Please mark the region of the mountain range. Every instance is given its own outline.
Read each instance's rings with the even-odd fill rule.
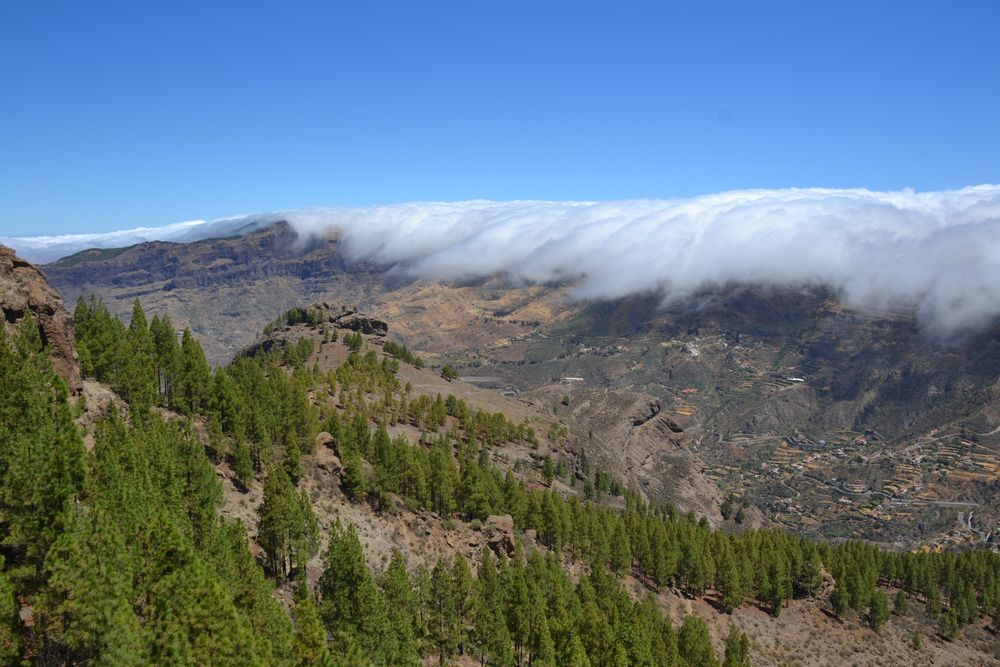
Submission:
[[[772,522],[823,537],[854,536],[895,545],[934,545],[996,536],[998,478],[992,466],[1000,444],[1000,324],[944,342],[923,329],[913,311],[867,313],[846,307],[830,289],[810,285],[798,289],[735,285],[704,291],[685,301],[665,303],[656,292],[601,302],[576,299],[573,282],[524,285],[501,275],[466,281],[421,280],[377,262],[351,260],[338,235],[300,237],[290,225],[280,221],[233,236],[186,243],[150,242],[124,248],[83,251],[42,267],[70,304],[80,297],[100,296],[112,312],[126,316],[137,298],[152,312],[169,313],[179,327],[190,326],[213,363],[225,362],[257,336],[274,313],[305,302],[346,302],[391,323],[394,336],[435,364],[455,367],[465,382],[529,400],[568,399],[566,424],[584,438],[593,430],[590,418],[606,392],[623,390],[650,398],[656,409],[683,428],[697,467],[730,493],[749,498]],[[873,519],[842,503],[848,483],[887,502],[872,510],[893,515],[893,520]],[[656,486],[657,474],[637,463],[635,475]],[[974,533],[967,524],[968,508],[975,512]]]

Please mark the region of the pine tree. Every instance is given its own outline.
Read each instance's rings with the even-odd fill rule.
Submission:
[[[387,664],[388,657],[397,654],[396,638],[390,635],[390,627],[384,600],[376,586],[365,562],[363,550],[353,526],[343,527],[338,520],[331,529],[324,570],[319,581],[320,615],[329,631],[338,636],[345,636],[348,643],[357,642],[375,664]]]
[[[566,650],[562,657],[562,661],[558,664],[569,665],[576,667],[591,667],[592,663],[587,654],[583,644],[578,635],[574,634],[571,638]]]
[[[895,595],[893,606],[893,613],[897,615],[906,615],[908,612],[908,597],[903,589],[898,589]]]
[[[123,539],[115,523],[107,518],[103,512],[95,512],[90,517],[83,516],[80,510],[70,508],[62,518],[66,528],[46,557],[47,584],[42,611],[47,636],[60,641],[73,662],[93,661],[107,664],[136,665],[146,664],[148,658],[139,619],[132,606],[134,573]]]
[[[8,342],[6,334],[0,331],[0,516],[6,525],[5,547],[25,550],[26,560],[39,570],[48,547],[57,536],[58,526],[56,519],[66,505],[82,494],[85,472],[83,443],[67,399],[68,391],[65,382],[54,373],[43,346],[37,323],[29,314],[22,323],[13,341]]]
[[[473,616],[472,641],[478,648],[481,664],[496,667],[509,667],[514,664],[514,656],[511,641],[503,611],[503,602],[499,578],[493,553],[484,547],[476,584]]]
[[[887,595],[879,589],[871,598],[869,610],[869,623],[872,628],[877,631],[889,619],[889,604]]]
[[[945,639],[952,641],[957,637],[960,627],[956,613],[953,609],[942,613],[940,620],[940,626],[941,632]]]
[[[246,441],[241,438],[235,441],[234,448],[232,454],[232,467],[237,486],[244,492],[248,491],[254,478],[254,467],[251,454],[251,450]]]
[[[465,654],[469,637],[471,616],[474,602],[473,593],[474,583],[471,571],[466,560],[460,552],[454,556],[451,572],[451,601],[454,635],[457,652],[461,655]]]
[[[81,370],[85,375],[112,384],[119,375],[121,365],[124,361],[125,333],[124,325],[108,311],[103,301],[92,298],[88,304],[80,298],[74,314],[74,325],[81,361]]]
[[[844,618],[849,608],[848,597],[842,584],[839,581],[830,595],[830,602],[836,616],[841,619]]]
[[[454,603],[453,580],[448,568],[443,559],[439,559],[432,571],[430,584],[428,624],[429,636],[438,653],[439,659],[439,664],[444,665],[446,659],[450,659],[454,654],[458,645],[458,639],[456,631],[457,620],[454,615]]]
[[[724,659],[722,667],[751,667],[749,647],[749,641],[746,635],[737,629],[734,624],[731,628],[726,640]]]
[[[791,594],[791,587],[787,567],[783,558],[776,555],[770,559],[770,563],[768,567],[768,575],[769,585],[766,592],[767,600],[770,606],[772,615],[776,617],[779,616],[785,600],[789,598]]]
[[[180,352],[177,340],[176,332],[168,314],[161,318],[154,316],[150,324],[150,332],[153,344],[155,361],[154,366],[159,394],[164,404],[173,406],[174,385],[178,367]]]
[[[352,500],[356,500],[362,498],[367,491],[367,482],[360,453],[355,451],[347,451],[342,459],[343,465],[343,471],[341,477],[341,485],[346,495]]]
[[[187,565],[172,572],[156,583],[151,590],[149,600],[151,611],[149,630],[151,641],[151,663],[164,666],[195,667],[208,664],[224,666],[263,665],[258,656],[253,631],[247,622],[237,611],[232,601],[199,560],[193,560]]]
[[[702,619],[694,615],[686,616],[678,637],[678,645],[680,656],[690,665],[697,665],[705,667],[718,667],[718,662],[711,644],[707,625]]]
[[[293,663],[298,667],[309,667],[323,664],[331,660],[327,645],[327,634],[320,620],[317,608],[311,597],[307,593],[297,601],[293,609],[293,615],[296,629],[292,652]]]
[[[727,497],[722,503],[720,507],[720,512],[724,520],[728,521],[731,517],[732,519],[735,509],[735,505],[733,504],[731,499]]]
[[[795,583],[795,592],[801,596],[814,596],[822,584],[822,563],[817,548],[810,542],[805,542],[803,559],[800,571]]]
[[[530,616],[531,594],[525,575],[522,546],[518,543],[515,548],[515,555],[512,563],[505,567],[501,580],[507,603],[507,624],[514,646],[517,662],[520,663],[527,643],[529,627],[528,620]]]
[[[719,579],[719,588],[723,595],[723,607],[727,613],[731,613],[742,604],[744,596],[744,589],[742,575],[733,555],[731,549],[723,549],[717,571],[717,575]]]
[[[381,579],[381,588],[385,598],[388,620],[392,633],[396,641],[397,649],[388,662],[393,665],[418,665],[420,661],[416,641],[418,632],[419,614],[419,601],[406,568],[405,557],[398,549],[394,549],[389,565]]]
[[[249,541],[245,527],[239,521],[224,521],[219,523],[202,553],[210,564],[214,573],[227,589],[241,615],[245,616],[252,626],[258,655],[265,664],[287,664],[291,659],[294,631],[291,622],[274,595],[274,588],[248,549]],[[304,587],[300,587],[298,593],[305,593]]]
[[[201,346],[194,338],[189,329],[184,329],[182,336],[174,397],[177,409],[185,414],[204,413],[210,406],[211,371]]]
[[[283,466],[288,476],[293,483],[297,483],[302,474],[301,459],[301,453],[299,448],[298,441],[293,439],[286,445]]]
[[[293,549],[297,540],[304,539],[306,531],[303,514],[303,507],[287,475],[281,466],[273,466],[265,481],[263,501],[258,509],[259,520],[257,540],[267,556],[271,572],[283,578],[294,564]]]
[[[632,562],[632,554],[630,544],[623,521],[620,520],[615,522],[615,527],[611,542],[611,559],[610,563],[612,571],[621,576],[629,572]]]
[[[555,647],[551,635],[546,616],[546,609],[545,602],[540,592],[536,589],[531,598],[527,623],[527,645],[530,657],[530,664],[548,667],[555,667]]]
[[[435,446],[431,456],[430,489],[433,510],[443,516],[451,513],[455,508],[455,480],[456,476],[454,466],[451,460],[450,447],[443,442]]]
[[[157,382],[154,358],[155,351],[153,338],[141,305],[137,298],[133,305],[131,321],[124,339],[120,360],[116,367],[112,380],[114,385],[119,388],[133,410],[143,411],[153,404],[157,395]]]

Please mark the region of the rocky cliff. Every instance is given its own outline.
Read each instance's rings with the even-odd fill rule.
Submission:
[[[74,392],[79,391],[82,385],[78,365],[71,319],[64,307],[59,292],[48,285],[41,271],[29,263],[17,257],[12,250],[0,245],[0,309],[5,330],[9,332],[31,314],[38,322],[41,336],[50,353],[54,369],[67,381]]]

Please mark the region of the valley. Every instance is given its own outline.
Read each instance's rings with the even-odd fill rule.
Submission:
[[[972,542],[996,547],[1000,480],[996,467],[1000,450],[1000,330],[995,328],[953,342],[933,338],[906,313],[862,314],[844,307],[824,289],[782,290],[731,286],[689,303],[664,304],[654,294],[607,302],[575,300],[573,284],[515,285],[501,277],[464,283],[437,283],[407,278],[404,272],[348,260],[335,237],[304,242],[281,223],[246,235],[184,244],[153,243],[91,256],[85,252],[44,267],[47,275],[69,300],[96,293],[117,315],[126,315],[137,297],[154,312],[170,313],[178,326],[190,326],[214,363],[224,362],[255,337],[274,312],[312,301],[349,302],[393,324],[393,334],[436,366],[453,365],[465,383],[535,404],[551,413],[581,443],[593,436],[589,412],[574,409],[595,392],[624,390],[647,396],[685,431],[688,450],[718,498],[730,497],[748,506],[757,521],[828,539],[861,538],[896,548],[941,548]],[[659,477],[647,467],[632,481],[657,488]],[[958,513],[972,510],[975,531]]]

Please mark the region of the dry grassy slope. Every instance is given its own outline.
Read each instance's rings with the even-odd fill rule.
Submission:
[[[487,527],[474,529],[471,524],[459,521],[446,522],[433,513],[403,511],[400,500],[397,511],[378,516],[365,504],[350,503],[341,491],[339,480],[340,462],[328,447],[319,446],[313,455],[302,457],[304,473],[300,485],[309,493],[322,528],[324,544],[328,528],[335,520],[348,521],[356,527],[371,565],[377,572],[387,565],[393,548],[398,548],[406,555],[411,566],[433,565],[439,557],[461,553],[475,563],[483,546],[505,536],[509,544],[513,538],[510,531]],[[544,420],[533,406],[457,381],[446,381],[438,372],[401,363],[398,375],[402,383],[411,383],[413,396],[454,394],[475,409],[502,412],[512,421],[532,424],[542,437],[537,451],[526,445],[507,445],[501,449],[505,466],[511,467],[518,461],[522,462],[531,479],[537,480],[538,474],[530,472],[534,465],[533,455],[567,456],[567,448],[544,437]],[[275,341],[297,341],[305,337],[315,340],[314,352],[306,363],[311,367],[315,364],[322,370],[333,369],[346,360],[351,351],[341,342],[324,342],[322,333],[316,328],[302,324],[280,328],[270,336]],[[257,480],[247,493],[241,493],[234,485],[229,467],[224,462],[217,467],[225,489],[224,515],[240,519],[253,535],[256,531],[256,510],[262,499],[263,480]],[[322,570],[321,556],[317,556],[307,566],[307,576],[314,582]],[[382,339],[377,336],[365,336],[367,349],[375,350],[380,356]],[[419,435],[413,428],[401,425],[390,430],[414,438]],[[335,400],[331,395],[314,396],[317,403]],[[287,601],[288,591],[282,589],[278,594]]]
[[[706,620],[717,652],[722,653],[726,636],[733,624],[748,635],[751,645],[752,664],[756,667],[772,666],[789,667],[906,667],[930,665],[956,667],[984,667],[1000,664],[1000,650],[995,634],[984,623],[969,627],[953,642],[944,641],[934,633],[935,623],[924,616],[917,603],[911,602],[911,616],[895,617],[877,633],[856,620],[838,621],[821,601],[812,599],[792,601],[777,619],[754,605],[744,605],[729,615],[720,613],[710,600],[688,598],[670,589],[657,595],[658,603],[672,618],[675,628],[681,623],[684,614],[694,613]],[[636,598],[647,593],[639,582],[630,579],[629,585]],[[913,645],[914,632],[921,635],[921,647],[918,651]]]
[[[475,358],[477,350],[487,352],[484,356],[495,354],[511,344],[512,340],[531,335],[540,327],[568,320],[577,310],[568,300],[565,289],[552,286],[531,286],[516,288],[497,280],[468,285],[447,285],[421,281],[390,291],[377,294],[365,304],[372,314],[393,323],[393,330],[414,348],[438,354],[465,354]]]
[[[415,395],[455,395],[475,409],[503,413],[514,423],[528,422],[543,442],[537,453],[522,447],[506,446],[501,453],[509,459],[530,461],[532,455],[575,456],[585,447],[592,462],[610,472],[653,502],[671,501],[685,511],[691,510],[717,526],[721,521],[718,508],[721,501],[718,487],[704,476],[700,460],[686,447],[682,429],[661,410],[659,400],[651,396],[626,390],[590,389],[577,385],[554,385],[520,397],[511,397],[458,380],[448,382],[438,372],[402,363],[399,372],[400,381],[411,383]],[[348,353],[343,344],[323,342],[322,332],[306,325],[284,327],[271,336],[276,340],[294,341],[307,336],[315,341],[315,351],[307,363],[325,369],[341,364]],[[567,427],[569,435],[556,443],[545,436],[553,424]],[[378,351],[382,341],[379,337],[369,336],[369,345]],[[562,397],[568,394],[574,396],[568,408],[561,404]]]

